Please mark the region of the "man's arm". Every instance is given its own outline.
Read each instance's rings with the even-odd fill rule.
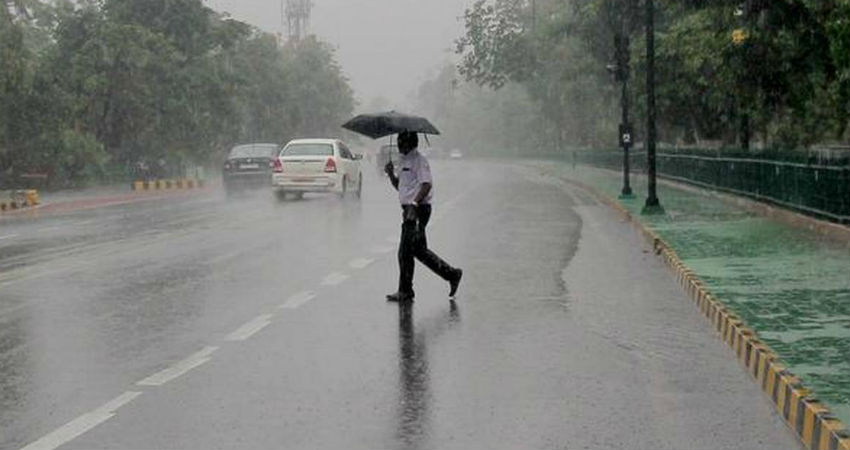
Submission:
[[[421,183],[419,191],[414,200],[417,205],[422,203],[426,199],[432,188],[432,184],[428,182]]]
[[[398,187],[399,179],[395,175],[392,162],[390,160],[385,166],[384,170],[388,177],[393,187],[398,191]]]

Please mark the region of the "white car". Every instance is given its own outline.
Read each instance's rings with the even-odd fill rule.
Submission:
[[[280,152],[278,157],[273,160],[272,185],[278,197],[283,199],[289,192],[299,197],[308,192],[333,192],[343,197],[352,191],[359,199],[362,191],[362,176],[360,168],[361,155],[354,155],[342,141],[334,139],[297,139],[289,142]]]

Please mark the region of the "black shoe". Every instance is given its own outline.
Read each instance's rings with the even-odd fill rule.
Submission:
[[[449,281],[450,287],[449,297],[453,299],[456,295],[457,290],[459,286],[463,273],[462,269],[458,268],[455,272],[455,276]]]
[[[386,295],[386,300],[389,302],[409,302],[413,301],[414,295],[411,293],[405,293],[401,291]]]

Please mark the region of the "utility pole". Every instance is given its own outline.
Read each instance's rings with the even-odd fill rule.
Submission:
[[[620,197],[622,199],[632,199],[634,196],[630,184],[630,170],[629,151],[632,141],[632,132],[629,115],[629,99],[628,84],[630,76],[630,54],[629,49],[630,45],[628,36],[622,31],[615,36],[615,44],[617,71],[617,78],[621,83],[621,108],[622,112],[621,123],[619,127],[619,140],[623,150],[623,185]]]
[[[646,62],[647,72],[646,76],[647,84],[647,134],[646,139],[648,188],[648,196],[641,214],[663,214],[664,212],[656,193],[656,115],[655,92],[655,75],[654,20],[654,0],[645,0],[646,12],[646,45],[647,49]]]

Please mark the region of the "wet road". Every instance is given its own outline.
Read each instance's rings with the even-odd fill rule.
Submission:
[[[44,449],[291,449],[586,449],[795,449],[799,447],[757,388],[642,241],[604,205],[529,168],[498,162],[435,162],[435,213],[428,240],[437,253],[466,270],[456,305],[447,302],[447,285],[418,265],[415,303],[408,309],[383,301],[396,284],[395,246],[400,216],[390,187],[368,171],[363,200],[315,196],[299,201],[275,202],[270,195],[250,195],[228,202],[220,192],[46,216],[36,219],[2,218],[0,235],[0,449]]]

